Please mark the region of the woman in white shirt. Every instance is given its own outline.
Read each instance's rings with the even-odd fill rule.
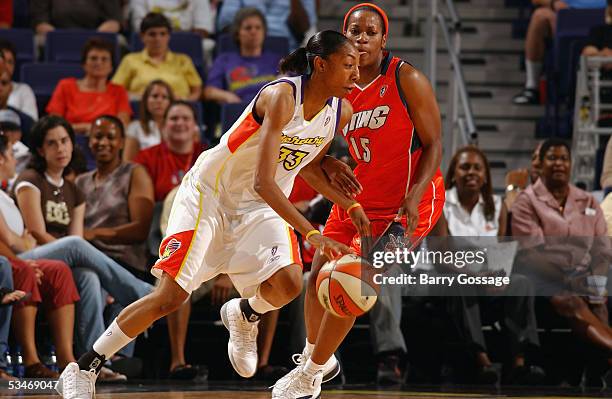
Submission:
[[[12,84],[12,89],[8,101],[8,105],[17,109],[31,117],[35,122],[38,118],[38,110],[35,96],[30,86],[26,84],[13,81]],[[13,76],[16,62],[16,50],[14,44],[4,39],[0,39],[0,51],[3,56],[10,75]]]
[[[503,310],[499,316],[493,315],[506,330],[508,339],[507,345],[512,356],[512,370],[509,374],[510,383],[531,383],[542,380],[546,373],[539,367],[526,364],[525,350],[539,346],[534,305],[534,289],[527,277],[513,272],[508,286],[496,293],[467,286],[462,287],[458,294],[449,295],[450,316],[454,321],[460,336],[474,352],[477,367],[476,382],[495,384],[500,378],[489,357],[482,329],[481,313],[486,320],[491,320],[496,305],[502,304]],[[467,238],[474,237],[493,236],[502,237],[506,235],[507,225],[507,210],[500,196],[493,194],[491,176],[488,161],[484,153],[476,147],[468,146],[459,149],[452,158],[446,177],[446,202],[444,208],[444,217],[440,218],[435,230],[439,236],[462,236]],[[492,275],[496,272],[488,270],[474,273],[481,275]]]
[[[140,102],[139,119],[131,122],[128,127],[126,133],[127,136],[123,153],[123,159],[126,161],[132,161],[140,150],[160,144],[161,140],[161,127],[163,123],[165,113],[169,106],[174,100],[174,95],[170,86],[165,81],[157,79],[149,83],[144,92]]]

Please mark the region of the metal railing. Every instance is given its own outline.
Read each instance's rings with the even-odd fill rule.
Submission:
[[[601,67],[612,64],[612,57],[604,57],[594,56],[590,57],[582,56],[580,60],[580,67],[577,74],[574,114],[574,125],[572,139],[572,179],[576,182],[583,182],[588,190],[592,190],[595,185],[595,169],[596,153],[599,148],[599,135],[612,135],[612,127],[599,127],[599,122],[602,111],[610,112],[612,103],[602,103],[601,88],[612,88],[612,80],[602,80]]]
[[[433,87],[436,92],[436,79],[438,35],[439,28],[448,50],[451,73],[449,82],[446,117],[443,129],[443,148],[449,150],[443,152],[442,164],[444,168],[450,163],[450,159],[458,147],[469,144],[477,145],[478,135],[467,89],[459,56],[461,51],[461,22],[454,4],[453,0],[445,0],[449,16],[449,22],[439,10],[439,0],[431,0],[427,22],[425,46],[425,71]],[[414,4],[419,0],[412,0]]]

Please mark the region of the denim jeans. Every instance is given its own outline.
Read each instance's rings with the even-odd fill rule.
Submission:
[[[7,365],[5,355],[8,349],[8,341],[12,310],[12,306],[0,306],[0,369],[6,369]],[[10,289],[14,289],[12,275],[12,268],[10,263],[7,258],[0,256],[0,287]]]
[[[126,306],[139,299],[151,292],[153,287],[149,284],[137,278],[123,267],[81,237],[71,236],[62,238],[19,255],[23,259],[37,259],[41,258],[65,261],[72,269],[80,267],[88,269],[96,273],[100,281],[101,286],[121,304]]]
[[[112,296],[116,302],[124,307],[148,294],[153,290],[153,286],[139,279],[116,262],[81,237],[69,236],[41,246],[19,255],[24,259],[54,259],[63,261],[71,267],[81,299],[76,305],[76,341],[75,354],[79,356],[92,348],[94,341],[105,331],[104,312],[106,301],[106,292]],[[130,344],[120,353],[126,356],[132,356],[135,344]]]
[[[76,304],[75,312],[76,316],[75,329],[76,327],[74,351],[77,358],[84,354],[92,348],[97,338],[101,336],[106,329],[109,319],[105,323],[104,312],[106,305],[106,299],[107,293],[101,286],[100,280],[95,272],[89,269],[80,267],[73,269],[73,274],[77,288],[79,289],[81,299]],[[135,346],[135,341],[133,341],[125,347],[118,353],[127,357],[132,357]],[[118,309],[123,309],[123,306],[117,305]],[[118,312],[110,316],[116,316]],[[115,318],[113,317],[110,322]]]

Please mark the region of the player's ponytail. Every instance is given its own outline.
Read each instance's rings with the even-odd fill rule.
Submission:
[[[293,74],[297,75],[306,74],[310,75],[313,70],[315,57],[318,56],[326,60],[330,55],[335,53],[345,45],[353,45],[345,36],[338,31],[328,30],[319,32],[309,39],[306,47],[299,48],[281,60],[279,64],[279,71],[283,74]]]
[[[307,74],[309,67],[309,61],[307,55],[307,51],[305,47],[300,47],[281,60],[279,64],[279,70],[281,74],[291,74],[298,75]]]

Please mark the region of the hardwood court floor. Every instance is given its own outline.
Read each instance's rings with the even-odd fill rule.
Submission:
[[[451,399],[482,399],[489,398],[512,399],[538,398],[561,399],[581,398],[580,399],[610,398],[612,394],[595,391],[586,394],[570,389],[560,389],[551,387],[533,388],[515,388],[499,391],[479,388],[461,387],[454,388],[450,391],[432,387],[421,389],[413,387],[400,391],[396,388],[388,390],[365,386],[345,386],[344,389],[327,389],[323,391],[321,399],[430,399],[438,398]],[[272,396],[266,387],[232,383],[208,385],[187,385],[157,384],[148,382],[141,384],[117,385],[103,385],[98,387],[96,399],[135,399],[139,398],[152,399],[268,399]],[[8,391],[4,385],[0,388],[0,398],[14,398],[59,399],[49,391],[39,394],[27,394],[23,392]]]

